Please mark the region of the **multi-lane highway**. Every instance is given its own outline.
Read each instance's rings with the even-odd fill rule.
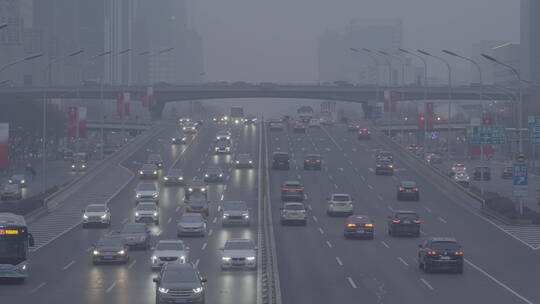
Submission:
[[[196,135],[190,136],[186,145],[174,146],[168,142],[179,126],[171,124],[166,126],[165,130],[142,146],[122,164],[125,178],[120,189],[108,189],[100,200],[108,201],[112,214],[113,229],[134,220],[134,190],[140,180],[130,174],[137,171],[150,153],[160,153],[164,160],[164,172],[169,168],[181,168],[186,180],[202,176],[207,165],[219,165],[225,172],[225,182],[209,185],[209,198],[212,202],[207,235],[203,237],[182,238],[190,248],[190,259],[208,280],[206,294],[207,303],[257,303],[258,270],[221,271],[221,249],[228,238],[250,238],[257,244],[258,230],[259,178],[266,183],[274,232],[279,275],[279,284],[283,303],[455,303],[540,303],[540,290],[535,286],[540,270],[536,265],[538,253],[478,214],[453,195],[454,188],[435,184],[416,170],[415,166],[399,155],[395,154],[396,168],[394,177],[374,175],[375,149],[386,148],[375,134],[372,139],[360,141],[342,125],[308,129],[306,134],[294,133],[290,130],[270,131],[262,126],[224,125],[205,123]],[[83,229],[80,224],[46,243],[36,240],[39,245],[31,254],[31,275],[25,284],[0,283],[0,298],[7,303],[63,303],[67,301],[82,303],[154,303],[155,286],[151,279],[157,275],[150,268],[151,251],[131,251],[131,261],[125,265],[92,265],[91,246],[109,230],[99,228]],[[418,268],[417,257],[419,240],[429,236],[453,236],[462,244],[466,261],[464,274],[424,273]],[[333,193],[347,193],[353,196],[355,213],[369,215],[375,222],[375,240],[350,240],[343,237],[344,218],[327,216],[326,199]],[[152,241],[176,238],[176,220],[183,212],[184,187],[163,186],[161,181],[155,181],[160,188],[160,226],[151,225]],[[308,221],[306,226],[280,226],[280,187],[284,180],[300,180],[305,186]],[[414,210],[421,216],[421,239],[410,237],[391,237],[386,232],[387,217],[394,210]],[[221,206],[225,201],[246,201],[250,207],[252,221],[250,227],[221,227]],[[418,202],[396,201],[396,187],[400,180],[415,180],[420,188],[422,199]],[[261,142],[269,158],[275,151],[289,152],[293,161],[289,171],[272,171],[268,159],[259,160]],[[221,129],[229,129],[232,133],[233,155],[214,155],[213,148],[216,132]],[[324,166],[321,171],[303,171],[304,156],[312,153],[321,154]],[[232,165],[234,154],[250,153],[256,164],[254,169],[235,169]],[[262,178],[261,167],[269,167],[269,179]],[[59,225],[70,219],[55,218]],[[40,231],[31,231],[39,238]],[[56,211],[43,217],[53,217]]]

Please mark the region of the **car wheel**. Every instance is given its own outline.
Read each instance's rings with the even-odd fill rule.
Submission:
[[[417,234],[413,235],[418,238],[422,235],[421,234],[419,230],[418,232],[415,233]]]
[[[462,274],[463,272],[463,264],[457,266],[455,271],[457,272],[455,273]]]
[[[419,269],[423,269],[423,264],[420,259],[419,257],[418,262],[418,267]]]
[[[307,226],[307,220],[304,220],[302,223],[303,226]]]
[[[430,273],[432,270],[430,265],[426,263],[423,264],[423,269],[425,273]]]
[[[82,228],[86,228],[86,224],[83,223],[82,226]]]
[[[331,211],[327,211],[327,214],[328,216],[332,216],[332,212]]]
[[[393,234],[392,230],[388,229],[387,233],[388,231],[388,235],[393,236]]]

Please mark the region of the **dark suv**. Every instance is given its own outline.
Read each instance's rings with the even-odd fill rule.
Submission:
[[[411,235],[416,237],[420,237],[420,220],[416,212],[412,211],[395,211],[392,215],[388,217],[388,233],[390,236]]]
[[[152,279],[156,284],[156,304],[169,303],[180,303],[203,304],[205,303],[205,292],[206,288],[205,284],[207,280],[201,276],[196,266],[190,263],[169,263],[164,266],[160,272],[159,277]]]
[[[308,154],[305,159],[304,162],[304,170],[311,170],[309,169],[317,170],[321,170],[322,166],[322,160],[321,155],[317,154]]]
[[[446,237],[430,237],[422,242],[419,246],[418,258],[419,266],[422,269],[427,273],[431,272],[436,269],[447,270],[453,270],[457,273],[462,273],[463,271],[464,255],[460,245],[454,238]]]
[[[419,201],[420,198],[419,189],[417,186],[416,182],[412,181],[402,181],[399,185],[397,191],[397,200],[410,200]]]
[[[491,171],[489,167],[475,167],[473,173],[473,179],[476,180],[481,180],[488,181],[491,179]]]
[[[282,201],[289,201],[302,202],[304,197],[304,188],[302,184],[298,181],[285,181],[282,186],[281,189],[281,197]]]
[[[273,153],[272,162],[272,169],[289,170],[290,168],[290,157],[288,153],[284,152],[275,152]]]
[[[394,164],[391,160],[387,159],[379,159],[381,160],[377,160],[375,167],[375,174],[378,175],[393,175],[394,171]]]

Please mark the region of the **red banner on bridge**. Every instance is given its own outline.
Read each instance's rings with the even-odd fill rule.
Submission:
[[[77,107],[69,107],[68,112],[68,137],[71,141],[75,139],[77,135],[77,116],[78,112]]]
[[[9,168],[9,152],[10,148],[9,141],[9,123],[0,123],[0,169],[5,169]]]
[[[388,90],[384,91],[384,112],[396,112],[397,104],[397,102],[399,99],[397,92],[396,92]]]
[[[426,103],[425,111],[426,127],[427,130],[431,131],[433,130],[434,116],[434,104],[431,102],[427,102],[429,103]]]
[[[79,127],[78,134],[79,138],[86,138],[87,133],[86,132],[87,112],[87,107],[79,107],[78,106],[77,111],[78,129]]]

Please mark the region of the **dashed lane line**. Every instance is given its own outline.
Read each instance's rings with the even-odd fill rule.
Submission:
[[[440,217],[438,217],[438,220],[446,224],[447,222],[444,218]]]
[[[41,283],[36,287],[33,289],[32,289],[30,293],[32,293],[32,294],[36,292],[40,289],[47,284],[47,282],[43,282]]]
[[[431,213],[431,209],[428,207],[424,207],[427,212]]]
[[[314,215],[313,216],[313,220],[316,222],[318,222],[318,218]]]
[[[321,234],[324,234],[324,230],[323,229],[319,227],[318,229]]]
[[[207,246],[207,242],[203,243],[203,244],[201,248],[201,250],[205,250]]]
[[[383,197],[381,195],[377,195],[377,198],[382,201],[383,201]]]
[[[177,212],[180,210],[180,206],[177,206],[175,210]]]
[[[389,249],[390,247],[385,241],[381,241],[381,244],[387,248]]]
[[[420,281],[431,290],[434,290],[433,286],[429,283],[423,278],[420,278]]]
[[[340,258],[336,256],[336,262],[339,264],[337,265],[343,266],[343,264]]]
[[[362,175],[360,176],[363,181],[366,181],[366,178]],[[356,169],[356,168],[355,167],[355,169]]]
[[[210,229],[208,233],[208,236],[211,236],[213,232],[213,229]]]
[[[326,243],[329,248],[333,248],[333,246],[330,241],[326,241]]]
[[[194,264],[195,264],[196,267],[198,267],[198,265],[200,261],[201,260],[197,259]]]
[[[73,259],[72,261],[65,265],[62,269],[64,271],[71,267],[75,262]]]
[[[217,217],[214,217],[212,222],[215,223],[217,222]]]
[[[126,224],[128,220],[128,218],[124,218],[121,222],[122,224]]]
[[[409,265],[403,258],[399,257],[398,256],[398,260],[406,266],[410,266]]]
[[[172,217],[170,217],[167,222],[167,223],[171,223],[172,219]]]
[[[116,285],[117,283],[116,279],[114,282],[113,280],[113,283],[107,288],[106,293],[108,293],[112,291]]]
[[[369,189],[373,190],[374,189],[372,185],[369,184],[367,185]]]
[[[357,286],[351,277],[347,277],[347,279],[353,289],[357,289]]]
[[[128,269],[130,269],[136,264],[137,260],[134,259],[128,266]]]

